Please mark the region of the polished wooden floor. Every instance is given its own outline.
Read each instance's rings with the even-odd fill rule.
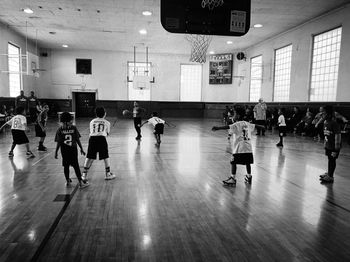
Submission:
[[[350,150],[347,144],[343,149],[337,164],[334,185],[321,185],[317,177],[325,171],[327,164],[322,145],[309,138],[288,136],[283,149],[276,148],[277,135],[269,131],[265,137],[253,137],[255,163],[252,167],[253,175],[253,185],[244,184],[245,169],[239,166],[237,187],[225,187],[220,183],[230,172],[230,146],[224,131],[211,132],[211,126],[221,124],[213,120],[187,119],[171,119],[177,128],[166,128],[160,149],[155,146],[150,126],[143,127],[143,138],[139,144],[135,139],[132,121],[124,119],[117,122],[109,139],[111,168],[118,178],[111,181],[104,181],[104,166],[102,161],[94,162],[90,172],[91,187],[81,190],[76,187],[66,189],[61,160],[54,160],[54,134],[57,123],[51,123],[47,140],[48,152],[41,153],[33,150],[37,158],[26,160],[23,147],[15,149],[15,157],[11,161],[7,156],[12,137],[8,131],[0,136],[0,261],[211,261],[350,261]],[[79,120],[77,125],[82,134],[82,142],[86,149],[88,138],[88,120]],[[37,146],[33,131],[30,135],[32,149]],[[84,157],[79,159],[82,166]],[[75,178],[73,170],[70,177]]]

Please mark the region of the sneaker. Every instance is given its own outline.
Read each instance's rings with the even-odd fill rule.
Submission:
[[[333,183],[334,182],[334,178],[327,175],[325,176],[321,179],[321,183]]]
[[[38,146],[38,151],[47,151],[47,148],[44,146]]]
[[[327,176],[328,176],[328,172],[326,172],[318,177],[320,177],[320,179],[322,179]]]
[[[84,180],[84,182],[88,181],[87,176],[87,172],[84,172],[83,170],[81,178],[83,182]]]
[[[283,144],[281,143],[277,143],[276,146],[281,147],[283,147]]]
[[[14,155],[13,151],[10,151],[8,154],[9,157],[14,157]]]
[[[236,179],[231,176],[229,177],[225,180],[222,181],[224,185],[228,185],[231,186],[236,185],[236,181],[237,183]]]
[[[85,181],[81,181],[79,184],[79,188],[82,189],[88,187],[90,185],[87,181],[83,182]]]
[[[71,187],[72,185],[72,181],[70,178],[67,182],[66,180],[65,186],[66,184],[66,187]]]
[[[247,175],[245,177],[245,183],[251,184],[252,182],[252,176],[250,175],[251,176]]]
[[[106,174],[105,180],[111,180],[116,178],[116,176],[112,173],[110,172]]]
[[[27,151],[26,154],[27,157],[30,158],[34,158],[35,156],[31,151]]]

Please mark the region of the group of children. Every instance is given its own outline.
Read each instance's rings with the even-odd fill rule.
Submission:
[[[106,111],[102,106],[95,109],[96,118],[91,121],[89,126],[90,132],[87,154],[84,165],[84,169],[82,174],[79,167],[77,146],[79,146],[82,155],[86,155],[80,141],[80,134],[77,128],[73,124],[73,116],[68,112],[62,113],[60,120],[62,125],[58,129],[56,133],[55,140],[57,144],[55,152],[55,157],[57,160],[59,148],[61,151],[62,159],[62,163],[66,180],[66,185],[70,186],[72,181],[69,176],[69,167],[73,167],[79,182],[79,187],[82,188],[89,186],[88,177],[88,171],[98,154],[100,160],[104,160],[106,176],[105,179],[110,180],[116,177],[110,170],[110,165],[107,140],[106,139],[110,132],[110,122],[105,119]],[[251,165],[254,161],[251,142],[251,134],[255,128],[266,129],[263,126],[244,121],[245,109],[237,106],[234,111],[232,124],[221,126],[213,126],[212,131],[227,129],[234,135],[232,158],[231,159],[231,174],[227,179],[222,182],[226,185],[236,185],[236,177],[237,165],[245,165],[247,173],[245,177],[245,182],[252,183]],[[328,171],[324,174],[320,176],[321,182],[334,182],[334,173],[341,146],[341,134],[340,127],[335,119],[333,107],[327,105],[325,108],[324,133],[325,139],[325,153],[328,158]],[[6,125],[11,125],[11,130],[13,138],[13,142],[9,153],[9,157],[14,157],[13,150],[18,145],[25,144],[27,150],[26,155],[29,157],[35,157],[31,151],[29,145],[29,140],[25,133],[28,128],[23,106],[16,109],[16,115],[3,125],[0,130]],[[47,151],[43,144],[46,134],[46,129],[48,106],[44,105],[42,110],[38,115],[35,127],[36,136],[40,137],[38,150],[43,151]],[[152,117],[139,125],[140,128],[147,123],[152,124],[154,128],[153,132],[156,140],[156,146],[159,146],[161,142],[161,136],[164,131],[164,124],[168,125],[163,119],[159,118],[157,112],[153,112]],[[284,110],[280,108],[279,113],[278,122],[279,136],[280,140],[276,145],[283,148],[283,137],[285,136],[286,126],[284,115]]]
[[[231,162],[231,174],[227,179],[222,182],[226,185],[236,185],[236,177],[237,165],[245,165],[247,173],[245,176],[245,183],[252,183],[251,166],[254,162],[253,157],[251,141],[251,134],[256,127],[265,128],[264,126],[260,126],[246,121],[244,121],[245,109],[238,107],[234,109],[233,120],[233,124],[222,126],[214,126],[212,129],[213,131],[225,129],[229,129],[229,133],[234,135],[233,149]],[[323,124],[324,128],[323,130],[325,138],[324,140],[325,154],[328,158],[328,171],[324,174],[320,175],[320,179],[322,183],[334,183],[334,173],[336,166],[336,159],[338,158],[341,147],[341,129],[335,118],[335,113],[332,106],[327,106],[324,108],[325,112],[325,116]],[[286,123],[284,115],[284,108],[278,110],[279,115],[278,120],[278,125],[279,141],[277,144],[278,147],[283,147],[283,138],[286,133]]]

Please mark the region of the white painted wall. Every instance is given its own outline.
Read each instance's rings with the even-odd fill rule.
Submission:
[[[0,71],[8,71],[8,58],[2,54],[8,54],[8,44],[9,42],[20,47],[22,54],[25,54],[26,48],[25,41],[25,37],[21,36],[15,32],[10,28],[0,23]],[[10,97],[9,86],[9,77],[7,73],[0,73],[0,97]],[[23,89],[26,95],[29,95],[31,90],[35,90],[37,83],[36,83],[38,79],[32,76],[23,75]],[[35,46],[32,42],[28,41],[28,51],[35,54]]]
[[[246,71],[248,76],[242,83],[240,87],[238,87],[239,93],[234,101],[248,101],[249,97],[249,90],[250,58],[260,55],[263,55],[263,75],[262,96],[265,101],[272,101],[273,97],[273,68],[274,50],[289,44],[293,44],[290,96],[290,101],[295,102],[309,101],[309,86],[311,67],[312,35],[321,33],[342,25],[342,36],[338,82],[337,97],[337,102],[346,102],[350,101],[350,12],[350,5],[341,9],[332,12],[319,18],[302,25],[295,29],[273,38],[265,41],[253,47],[249,48],[246,52],[248,57],[247,62],[239,65],[238,71]]]
[[[243,61],[233,60],[233,76],[244,76],[244,79],[234,78],[232,85],[209,85],[209,67],[208,62],[203,65],[202,102],[247,102],[249,97],[250,58],[259,55],[263,55],[263,76],[262,97],[267,101],[272,101],[273,95],[273,84],[274,50],[292,43],[293,45],[290,97],[291,102],[309,101],[309,81],[311,58],[312,35],[323,32],[341,25],[343,29],[338,82],[337,101],[350,101],[350,76],[349,72],[350,66],[350,18],[350,7],[344,7],[275,37],[267,40],[246,50],[247,60]],[[50,50],[47,57],[40,57],[40,67],[46,69],[46,72],[41,72],[39,80],[33,77],[24,77],[24,90],[28,93],[33,89],[41,98],[59,98],[64,99],[71,98],[71,90],[98,90],[97,94],[98,100],[128,100],[126,79],[127,71],[127,61],[133,61],[133,53],[83,50],[84,51],[70,50]],[[152,86],[152,101],[179,101],[180,93],[180,63],[188,63],[189,55],[171,55],[150,53],[149,60],[154,66],[154,74],[156,81]],[[7,42],[12,41],[24,48],[25,39],[0,24],[0,53],[7,53]],[[75,58],[90,58],[93,62],[92,68],[93,74],[83,78],[75,74]],[[9,96],[7,74],[0,74],[0,96]],[[145,54],[144,50],[138,50],[137,61],[145,61]],[[2,57],[0,61],[1,68],[7,67],[7,61]]]

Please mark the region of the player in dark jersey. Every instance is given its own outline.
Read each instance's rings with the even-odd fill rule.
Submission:
[[[332,106],[327,106],[323,109],[325,109],[325,120],[323,124],[324,128],[324,137],[325,137],[324,141],[325,153],[328,158],[328,172],[322,175],[320,175],[320,179],[322,183],[334,183],[334,177],[333,177],[336,166],[336,160],[339,155],[341,147],[341,131],[340,127],[335,118],[335,113]]]
[[[62,126],[57,130],[55,140],[57,143],[55,154],[55,158],[58,159],[58,150],[61,149],[62,160],[62,164],[64,168],[64,173],[66,180],[66,185],[67,187],[71,186],[71,180],[69,176],[69,168],[71,165],[74,169],[79,182],[79,186],[81,189],[90,185],[87,181],[83,181],[81,177],[81,172],[79,167],[77,145],[79,146],[82,155],[86,155],[80,141],[80,134],[76,127],[72,123],[72,115],[68,112],[63,112],[61,118]]]
[[[43,106],[43,110],[38,114],[35,125],[35,129],[36,137],[38,137],[40,138],[39,142],[38,151],[47,151],[47,149],[43,144],[46,137],[46,122],[47,124],[48,114],[49,108],[47,104],[44,104]]]

